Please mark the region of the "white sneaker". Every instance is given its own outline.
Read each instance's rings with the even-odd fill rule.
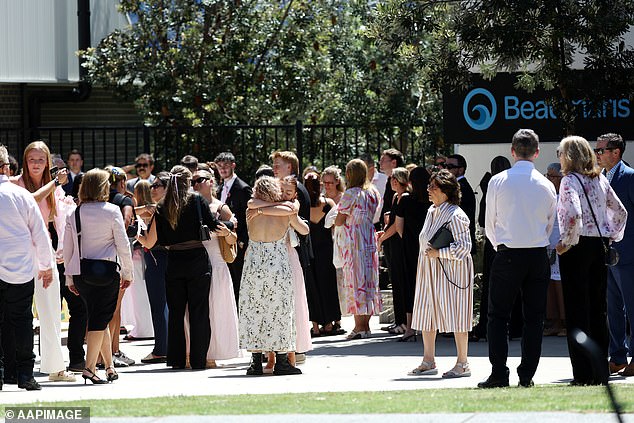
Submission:
[[[58,381],[65,382],[75,382],[76,378],[74,374],[69,372],[63,371],[59,371],[61,372],[53,373],[49,374],[49,381],[58,382]]]
[[[135,364],[135,360],[132,359],[126,356],[122,351],[119,351],[113,354],[113,360],[115,364],[115,367],[124,367],[131,366]],[[119,366],[116,365],[119,364]]]

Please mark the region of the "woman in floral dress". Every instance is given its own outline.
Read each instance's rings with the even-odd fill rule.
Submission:
[[[343,262],[343,278],[341,282],[339,295],[342,303],[342,314],[354,314],[355,326],[347,338],[352,339],[367,338],[370,334],[369,321],[371,316],[381,311],[381,302],[379,290],[378,258],[373,221],[373,217],[380,200],[380,195],[376,189],[372,187],[367,178],[367,168],[364,162],[358,159],[353,159],[346,165],[346,177],[348,188],[343,195],[338,207],[338,214],[334,224],[343,228],[342,235],[338,238],[337,242]]]

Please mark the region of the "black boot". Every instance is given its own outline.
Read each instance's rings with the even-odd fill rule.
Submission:
[[[260,351],[259,353],[252,353],[252,358],[251,363],[248,369],[246,374],[249,375],[263,375],[262,361],[263,355]]]
[[[293,366],[289,363],[288,358],[286,353],[276,353],[276,361],[273,373],[275,375],[293,375],[302,374],[301,370]]]

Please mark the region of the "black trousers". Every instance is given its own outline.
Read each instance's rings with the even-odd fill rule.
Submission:
[[[508,351],[507,330],[514,302],[519,292],[522,296],[523,324],[521,347],[522,359],[517,371],[520,381],[530,381],[534,375],[540,360],[547,291],[550,275],[550,268],[546,248],[506,249],[499,247],[492,264],[489,291],[488,318],[487,334],[489,345],[489,359],[492,365],[492,376],[496,378],[506,378],[508,373],[507,361]]]
[[[18,383],[26,382],[33,377],[33,371],[35,356],[33,352],[33,323],[32,306],[34,291],[34,280],[21,284],[11,284],[4,281],[0,280],[0,328],[3,322],[13,331],[15,346],[13,351],[6,351],[7,354],[15,354],[15,370]],[[4,362],[3,364],[4,352],[0,343],[0,370],[4,371]],[[0,340],[2,337],[2,332],[0,329]]]
[[[229,268],[232,281],[234,289],[234,293],[237,307],[239,304],[239,299],[240,283],[242,275],[244,263],[244,259],[248,242],[245,242],[242,248],[238,245],[236,258],[235,258],[233,263],[229,263],[227,264]]]
[[[87,314],[86,307],[81,297],[74,294],[69,290],[65,283],[64,270],[64,264],[57,264],[58,268],[60,280],[60,294],[61,298],[66,300],[69,313],[69,320],[67,340],[67,347],[69,351],[69,360],[70,364],[81,364],[85,358],[84,344],[87,325]]]
[[[169,311],[168,324],[168,338],[167,365],[177,368],[184,368],[186,363],[186,348],[184,328],[185,309],[188,308],[190,325],[190,362],[192,369],[204,369],[206,365],[206,357],[209,346],[211,333],[209,317],[209,297],[211,278],[211,269],[207,253],[204,248],[176,251],[169,251],[166,275],[166,298]]]
[[[560,257],[560,268],[566,317],[566,324],[568,335],[568,346],[573,372],[574,380],[579,383],[596,385],[608,380],[608,365],[607,360],[609,340],[609,335],[607,323],[607,267],[604,260],[605,255],[601,238],[597,237],[585,237],[581,236],[578,244]],[[599,346],[603,368],[593,371],[592,361],[576,343],[571,338],[573,329],[578,329],[582,331]]]

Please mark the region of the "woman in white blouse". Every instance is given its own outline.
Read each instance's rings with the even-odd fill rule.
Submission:
[[[64,261],[66,265],[66,284],[73,293],[80,295],[87,308],[88,320],[86,367],[81,375],[85,381],[89,380],[94,384],[103,384],[119,378],[113,367],[110,333],[107,326],[112,317],[116,307],[119,289],[126,289],[132,281],[133,268],[130,248],[121,213],[118,207],[107,202],[109,195],[109,173],[100,169],[92,169],[84,175],[79,192],[80,205],[67,219],[64,240]],[[81,229],[81,258],[97,259],[117,261],[121,264],[121,278],[117,274],[109,285],[103,286],[92,285],[83,279],[80,273],[80,252],[75,215],[79,212]],[[105,361],[107,381],[96,376],[96,362],[100,351]]]
[[[583,137],[571,136],[563,139],[557,151],[564,176],[561,181],[557,210],[560,233],[560,240],[555,248],[560,256],[560,271],[563,290],[569,353],[573,369],[573,385],[597,385],[607,382],[608,363],[607,359],[609,338],[606,318],[607,308],[606,300],[607,270],[605,262],[605,247],[608,242],[622,240],[627,217],[627,211],[611,187],[607,179],[602,175],[591,147]],[[571,338],[571,329],[580,329],[598,344],[601,350],[605,374],[594,375],[591,361]]]

